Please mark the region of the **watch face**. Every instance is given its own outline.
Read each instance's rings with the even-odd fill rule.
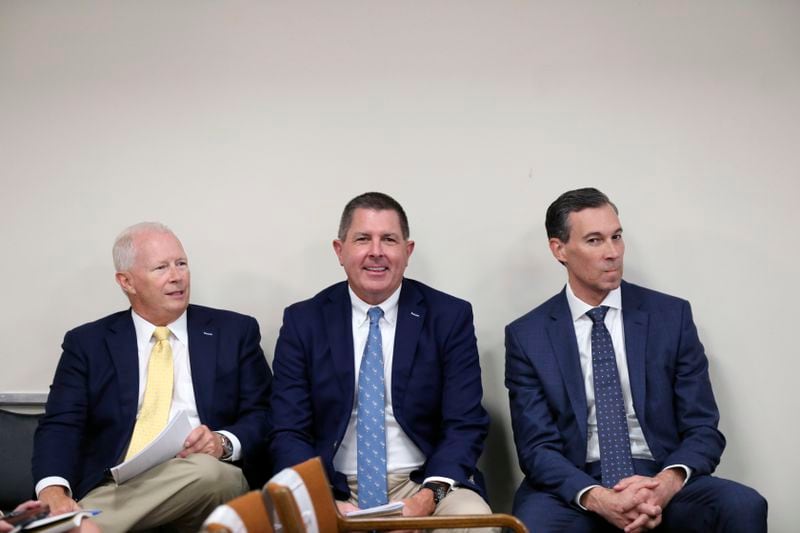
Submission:
[[[434,501],[437,506],[439,502],[446,497],[450,490],[450,488],[447,484],[435,482],[430,482],[422,486],[430,489],[433,493]]]
[[[233,451],[233,446],[231,441],[225,435],[219,434],[223,450],[222,458],[225,459],[231,456]]]

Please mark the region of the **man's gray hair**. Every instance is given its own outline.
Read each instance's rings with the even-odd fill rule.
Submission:
[[[174,235],[171,229],[159,222],[142,222],[133,225],[123,230],[115,240],[112,250],[114,265],[117,272],[124,272],[130,270],[135,262],[136,252],[134,245],[134,239],[138,234],[146,232],[166,233]]]

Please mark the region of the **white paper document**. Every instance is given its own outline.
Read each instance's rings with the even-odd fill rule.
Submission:
[[[186,412],[182,410],[170,421],[165,429],[149,444],[138,453],[128,460],[112,468],[111,472],[114,482],[118,485],[147,470],[172,458],[183,449],[184,442],[192,429]]]
[[[90,509],[86,510],[81,510],[44,518],[30,523],[21,528],[22,531],[29,531],[39,533],[59,533],[67,531],[79,526],[84,518],[88,518],[98,515],[101,511],[97,509]],[[14,529],[12,533],[18,530]]]
[[[347,517],[368,517],[387,516],[401,513],[405,503],[401,501],[397,501],[365,509],[361,509],[345,513]]]

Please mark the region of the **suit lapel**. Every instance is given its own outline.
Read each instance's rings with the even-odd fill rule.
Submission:
[[[397,321],[395,332],[395,336],[392,373],[392,402],[394,406],[402,406],[405,392],[409,383],[410,372],[413,364],[419,339],[425,318],[426,308],[423,297],[411,280],[404,279],[399,298]]]
[[[129,311],[121,314],[118,320],[110,326],[105,341],[115,368],[119,387],[119,395],[120,413],[123,419],[131,421],[131,429],[137,413],[139,385],[139,374],[138,351],[136,334],[131,315]]]
[[[352,327],[352,307],[346,282],[338,285],[332,289],[323,308],[324,321],[330,348],[333,368],[342,389],[343,397],[352,400],[354,393],[355,374],[354,365]]]
[[[623,282],[622,289],[623,322],[624,326],[625,346],[633,403],[635,412],[640,414],[640,425],[643,421],[641,417],[645,412],[646,382],[645,370],[646,366],[646,346],[649,315],[641,309],[641,301],[635,287]]]
[[[546,326],[550,342],[555,354],[571,405],[584,441],[586,441],[588,412],[584,382],[573,322],[564,290],[555,301],[550,314],[551,322]]]
[[[219,344],[219,337],[218,328],[209,314],[202,309],[190,305],[187,311],[188,348],[195,399],[198,415],[202,423],[209,423],[213,407],[215,375]]]

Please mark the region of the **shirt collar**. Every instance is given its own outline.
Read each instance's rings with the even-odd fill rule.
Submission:
[[[585,313],[596,306],[590,305],[579,298],[575,295],[568,282],[566,285],[566,296],[571,315],[574,322],[586,314]],[[600,306],[607,306],[612,309],[622,310],[621,287],[618,287],[608,293],[608,294],[600,304]]]
[[[147,346],[150,342],[156,327],[131,309],[131,313],[136,333],[137,341],[137,346]],[[173,336],[185,346],[188,346],[188,334],[186,313],[186,309],[174,322],[167,325]]]
[[[348,289],[350,296],[352,308],[352,314],[355,321],[360,325],[368,319],[367,311],[373,307],[380,307],[383,311],[383,318],[391,325],[395,325],[398,313],[399,296],[403,283],[384,301],[376,305],[371,305],[365,302],[357,296],[348,284]]]

